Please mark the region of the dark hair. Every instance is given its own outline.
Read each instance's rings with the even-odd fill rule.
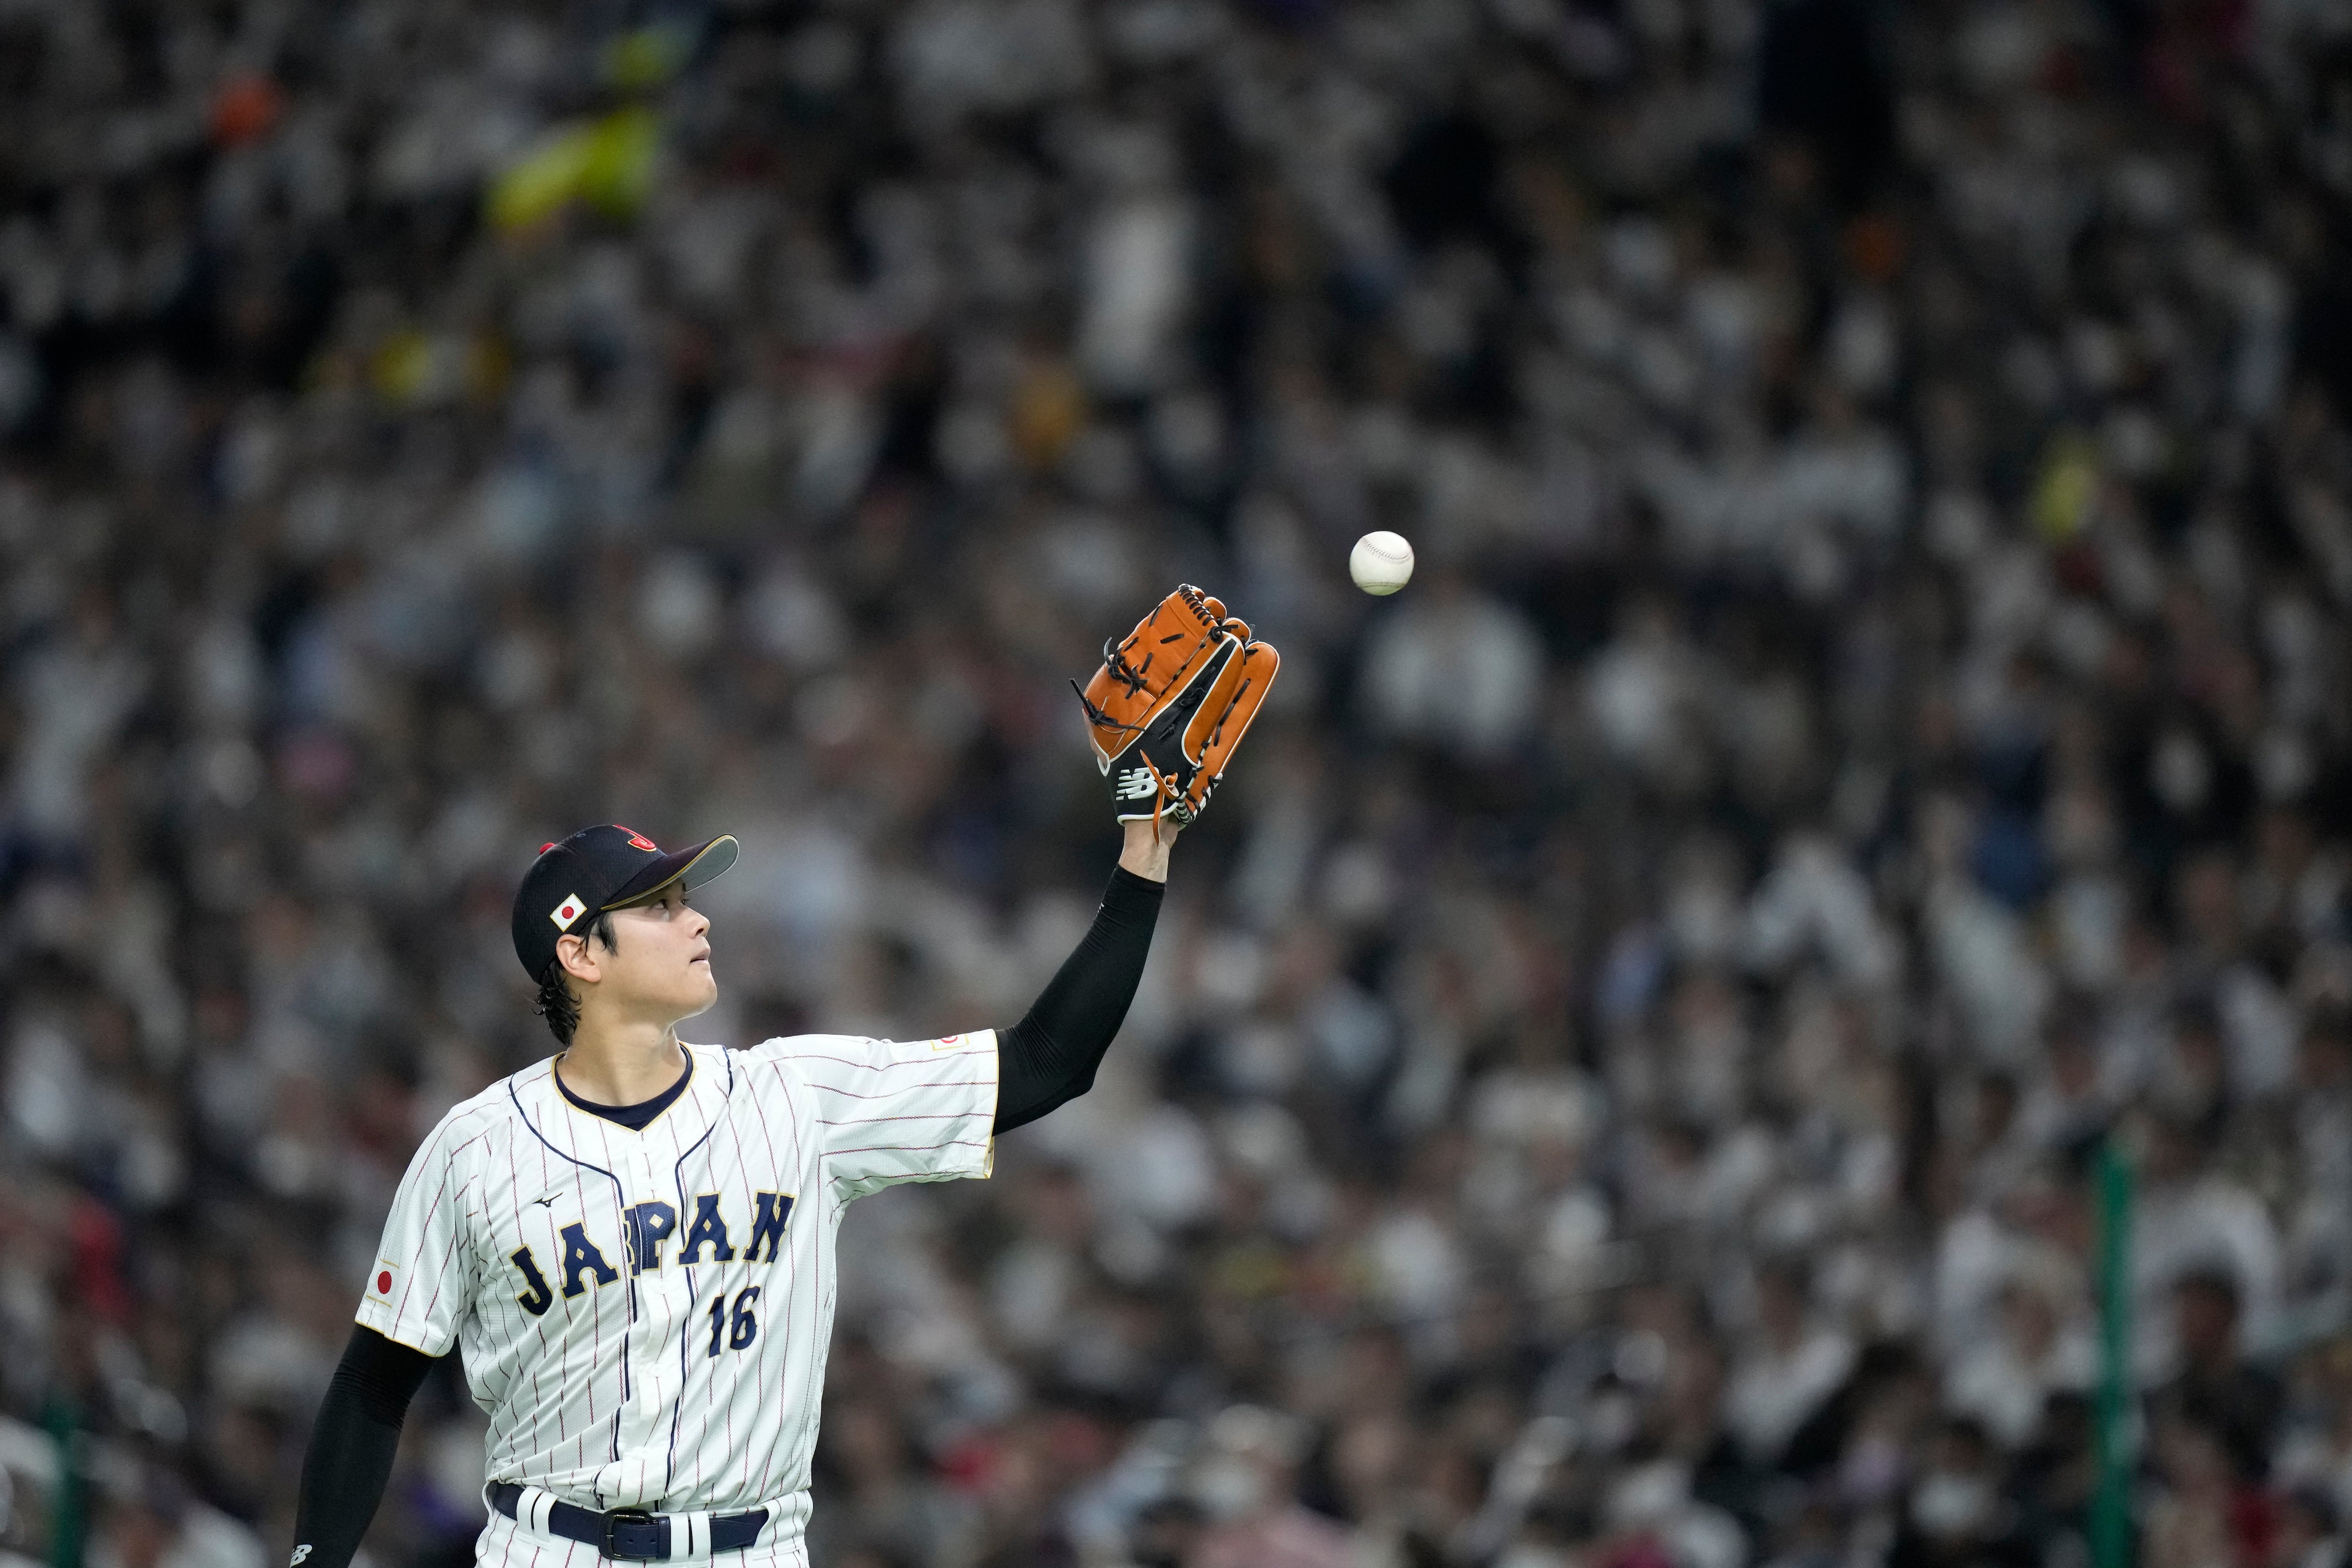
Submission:
[[[533,1010],[546,1020],[551,1032],[560,1044],[568,1047],[573,1037],[581,1014],[581,1002],[570,988],[560,956],[551,960],[540,975],[539,993]],[[584,941],[594,940],[609,951],[617,951],[611,912],[600,912],[589,927],[580,934]]]

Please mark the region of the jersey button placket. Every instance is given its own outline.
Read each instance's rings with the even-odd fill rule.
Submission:
[[[656,1267],[638,1277],[639,1322],[630,1346],[632,1383],[631,1410],[625,1421],[625,1460],[635,1460],[647,1502],[658,1501],[667,1473],[668,1438],[679,1391],[678,1342],[692,1304],[685,1300],[688,1272],[677,1260],[677,1237],[675,1233],[662,1244]],[[638,1191],[650,1196],[661,1194],[664,1184],[651,1148],[638,1150],[635,1160]]]

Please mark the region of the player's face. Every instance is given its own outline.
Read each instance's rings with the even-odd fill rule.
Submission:
[[[614,999],[633,1013],[673,1022],[702,1013],[716,1002],[717,988],[710,963],[709,920],[688,902],[688,895],[675,885],[655,900],[613,912],[617,952],[598,954],[607,971],[602,984],[611,986]]]

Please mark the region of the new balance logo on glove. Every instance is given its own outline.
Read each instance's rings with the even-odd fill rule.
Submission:
[[[1159,788],[1150,768],[1138,767],[1121,773],[1115,790],[1116,798],[1122,800],[1141,800],[1152,798]]]

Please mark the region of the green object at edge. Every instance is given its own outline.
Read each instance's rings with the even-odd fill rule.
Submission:
[[[2101,1367],[2095,1414],[2095,1436],[2098,1479],[2091,1512],[2091,1556],[2095,1568],[2130,1568],[2135,1546],[2131,1515],[2131,1488],[2134,1461],[2131,1359],[2131,1303],[2129,1239],[2134,1198],[2132,1168],[2128,1154],[2111,1134],[2101,1146],[2096,1167]]]
[[[86,1514],[79,1425],[74,1408],[63,1399],[52,1399],[43,1413],[43,1425],[51,1437],[57,1456],[58,1479],[50,1505],[50,1549],[48,1561],[52,1568],[82,1568],[86,1524]]]

